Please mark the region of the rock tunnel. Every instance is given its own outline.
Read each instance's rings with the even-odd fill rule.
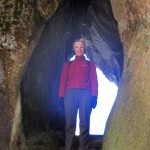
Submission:
[[[81,37],[85,39],[86,43],[86,53],[87,57],[94,61],[97,67],[102,70],[105,75],[110,81],[115,83],[120,88],[113,108],[109,117],[104,136],[103,149],[106,150],[135,150],[141,149],[148,150],[150,146],[149,143],[149,103],[150,93],[148,90],[150,86],[148,81],[149,67],[149,27],[148,20],[150,9],[148,0],[145,6],[142,2],[132,1],[127,1],[93,0],[77,0],[47,1],[37,0],[36,2],[28,1],[10,1],[4,0],[1,2],[1,19],[0,62],[0,104],[1,108],[0,127],[0,145],[2,149],[11,149],[13,150],[30,149],[27,142],[29,137],[37,133],[55,131],[64,131],[64,117],[63,110],[60,106],[59,102],[58,93],[60,76],[63,65],[73,54],[72,45],[73,41]],[[48,149],[57,149],[55,143],[55,136],[52,136],[51,141],[54,146]]]
[[[23,118],[26,129],[32,128],[30,132],[36,129],[44,128],[47,126],[54,128],[60,128],[63,120],[59,120],[63,115],[62,111],[59,104],[58,92],[59,86],[59,81],[63,64],[73,55],[72,44],[75,39],[82,37],[86,39],[87,51],[87,56],[91,59],[96,62],[97,66],[102,69],[106,76],[112,81],[118,84],[121,76],[123,60],[123,52],[117,28],[117,24],[113,16],[110,3],[108,0],[107,2],[103,1],[98,3],[94,2],[82,1],[70,1],[66,6],[66,2],[62,3],[54,15],[47,23],[37,44],[28,64],[28,66],[24,75],[21,86],[22,101],[23,107]]]

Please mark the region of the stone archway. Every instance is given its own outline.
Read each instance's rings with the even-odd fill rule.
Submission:
[[[24,128],[29,128],[30,125],[31,130],[36,129],[40,129],[39,125],[43,130],[46,126],[50,126],[52,128],[61,128],[63,125],[62,120],[57,120],[62,114],[59,104],[58,93],[59,86],[59,82],[62,66],[69,56],[73,53],[72,48],[72,42],[77,38],[82,37],[86,40],[86,44],[87,56],[94,61],[97,65],[105,74],[110,80],[118,84],[121,76],[123,60],[123,52],[122,47],[117,29],[117,25],[112,13],[111,9],[110,2],[101,2],[95,1],[87,3],[87,1],[77,2],[79,1],[69,2],[67,7],[66,2],[62,3],[58,10],[53,18],[48,21],[36,46],[28,64],[28,67],[25,72],[22,84],[22,100],[25,107],[25,110],[23,114],[24,121],[25,119],[28,125]],[[33,118],[33,128],[30,124],[31,120],[26,118],[26,116],[29,118]],[[103,4],[106,8],[102,8]],[[35,110],[33,106],[37,108]],[[101,18],[106,18],[102,20]]]
[[[107,150],[113,149],[117,150],[124,149],[149,149],[149,105],[148,101],[150,96],[148,79],[149,71],[149,29],[149,2],[145,3],[133,1],[134,2],[124,1],[112,1],[113,12],[118,23],[119,31],[124,50],[125,57],[123,74],[120,82],[120,76],[121,78],[123,54],[121,48],[117,25],[112,14],[110,1],[80,1],[76,0],[72,1],[66,0],[60,2],[59,9],[55,12],[58,5],[59,1],[46,1],[46,5],[43,1],[38,0],[38,5],[29,1],[19,2],[7,1],[3,0],[1,6],[8,6],[1,9],[2,19],[1,37],[0,64],[0,89],[1,107],[9,110],[1,109],[1,115],[0,119],[4,122],[1,126],[0,131],[1,144],[4,149],[27,149],[21,122],[21,112],[20,81],[23,85],[27,85],[30,81],[34,86],[33,93],[30,92],[33,86],[22,86],[22,95],[29,92],[29,98],[24,96],[24,99],[32,99],[32,103],[26,103],[27,101],[22,101],[25,103],[35,106],[35,111],[30,112],[34,114],[39,112],[39,108],[44,108],[49,100],[51,101],[50,112],[47,106],[44,112],[39,114],[50,117],[45,112],[51,113],[49,122],[52,126],[53,120],[52,112],[57,108],[57,94],[58,80],[62,65],[66,58],[71,52],[71,41],[77,37],[82,36],[87,39],[87,53],[102,69],[107,77],[118,84],[119,83],[119,92],[117,99],[109,119],[105,135],[105,139],[103,149]],[[45,129],[45,123],[48,121],[46,116],[44,124],[38,124],[38,129]],[[51,69],[43,75],[41,72],[48,70],[48,64],[52,64],[54,68]],[[37,74],[33,80],[29,80],[28,76],[34,76],[35,71]],[[41,122],[41,116],[34,120]],[[40,99],[46,100],[41,106]],[[99,49],[102,45],[107,51]],[[53,92],[50,94],[44,94],[49,90]],[[56,22],[61,21],[61,28]],[[54,34],[48,34],[47,31],[50,31]],[[63,19],[59,14],[64,14]],[[100,19],[102,24],[97,24]],[[31,67],[27,70],[27,64]],[[50,54],[48,50],[51,45]],[[70,51],[65,51],[68,47]],[[44,8],[48,5],[48,9]],[[50,39],[50,41],[43,39]],[[61,57],[63,59],[56,59]],[[55,13],[51,18],[54,11]],[[46,61],[41,60],[44,58]],[[27,127],[29,122],[27,121]],[[78,18],[77,20],[73,18]],[[23,75],[24,79],[22,80]]]

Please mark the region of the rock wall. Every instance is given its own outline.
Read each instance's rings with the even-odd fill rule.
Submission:
[[[44,2],[43,3],[39,0],[37,3],[30,0],[20,0],[22,1],[14,0],[16,1],[10,0],[11,1],[6,0],[2,0],[0,3],[0,13],[1,17],[0,22],[0,77],[0,99],[1,97],[0,104],[1,107],[0,112],[0,119],[1,123],[0,128],[0,147],[3,149],[27,149],[22,131],[21,118],[21,106],[20,87],[20,83],[26,67],[28,61],[37,42],[45,24],[44,18],[50,17],[56,9],[58,5],[58,1],[51,1],[51,3],[47,0],[47,12],[42,11]],[[38,14],[44,12],[43,16]]]
[[[120,84],[117,98],[110,116],[108,121],[105,133],[105,138],[103,146],[103,150],[150,150],[150,145],[149,141],[150,139],[150,100],[150,91],[149,93],[150,85],[150,75],[150,32],[150,1],[147,0],[143,2],[134,0],[132,1],[127,0],[123,1],[115,0],[111,1],[115,17],[118,22],[119,30],[121,39],[123,43],[124,49],[124,69]]]

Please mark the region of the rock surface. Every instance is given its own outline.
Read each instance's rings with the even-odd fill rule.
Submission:
[[[1,112],[0,119],[1,123],[0,128],[0,147],[3,149],[27,149],[25,142],[24,133],[23,135],[22,130],[21,117],[22,119],[21,110],[20,83],[22,79],[27,63],[30,58],[34,48],[38,40],[45,23],[44,19],[41,18],[38,11],[36,2],[29,0],[20,1],[16,0],[15,1],[11,0],[10,1],[6,0],[0,0],[0,17],[1,15],[0,24],[0,72],[0,99],[1,97],[0,104],[1,107],[0,112]],[[53,9],[49,15],[53,15],[51,14],[56,10]],[[54,2],[52,6],[55,6]],[[55,8],[58,6],[57,4]]]
[[[63,64],[73,55],[72,46],[72,42],[76,39],[82,37],[86,40],[86,53],[89,58],[95,62],[98,68],[100,68],[108,79],[119,85],[119,90],[115,104],[108,120],[103,147],[104,150],[148,150],[150,146],[149,143],[149,115],[149,105],[150,94],[149,90],[150,86],[149,77],[150,70],[149,66],[150,62],[150,34],[149,30],[150,24],[150,2],[147,0],[143,2],[134,0],[132,1],[126,0],[124,1],[112,0],[110,5],[110,0],[62,0],[61,2],[57,0],[52,1],[48,0],[38,0],[37,3],[30,0],[19,1],[17,0],[2,0],[0,3],[0,12],[1,16],[0,25],[0,100],[0,122],[4,122],[0,124],[0,145],[2,149],[28,149],[26,138],[32,133],[38,133],[43,131],[56,130],[64,130],[64,118],[63,110],[60,106],[58,97],[59,81]]]
[[[150,34],[150,26],[149,22],[150,12],[150,1],[141,2],[143,1],[130,1],[126,0],[124,1],[120,1],[114,0],[116,1],[112,1],[112,5],[115,16],[118,22],[120,35],[121,39],[123,43],[125,56],[124,59],[124,69],[119,88],[117,99],[108,121],[106,130],[105,134],[105,138],[103,146],[103,150],[142,150],[140,149],[146,150],[150,149],[149,139],[150,141],[150,126],[149,122],[150,110],[149,112],[150,104],[149,100],[150,98],[150,91],[149,93],[150,85],[150,81],[149,83],[150,77],[149,75],[150,71]]]

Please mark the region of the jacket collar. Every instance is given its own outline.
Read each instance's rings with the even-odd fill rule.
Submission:
[[[83,55],[81,56],[77,56],[76,54],[75,59],[76,60],[84,60],[85,58],[85,56]]]

